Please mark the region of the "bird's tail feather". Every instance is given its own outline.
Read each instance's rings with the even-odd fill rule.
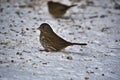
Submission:
[[[70,6],[69,5],[69,9],[71,7],[78,6],[75,4]]]
[[[72,43],[72,45],[88,45],[85,43]]]

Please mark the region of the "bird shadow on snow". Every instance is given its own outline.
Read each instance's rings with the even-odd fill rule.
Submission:
[[[65,54],[70,54],[83,56],[93,56],[86,53],[82,52],[84,53],[80,52],[68,51],[59,51]]]
[[[64,51],[54,51],[50,53],[60,53],[60,52],[64,54],[71,54],[76,55],[87,56],[91,56],[93,55],[88,55],[90,54],[80,52],[68,51],[62,50]],[[43,49],[38,50],[42,52],[44,51],[45,52],[49,52]]]

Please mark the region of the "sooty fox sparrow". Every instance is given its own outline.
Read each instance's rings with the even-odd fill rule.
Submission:
[[[69,8],[76,6],[77,5],[71,5],[69,6],[58,2],[48,1],[47,6],[48,4],[48,10],[51,15],[56,18],[59,18],[63,16]]]
[[[58,36],[52,29],[49,24],[45,23],[42,23],[38,29],[39,29],[41,33],[40,36],[40,41],[41,45],[45,48],[46,51],[60,51],[62,49],[66,48],[67,46],[76,45],[88,45],[85,43],[72,43],[65,40]]]

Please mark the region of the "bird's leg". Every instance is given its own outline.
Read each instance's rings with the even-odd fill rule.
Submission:
[[[38,51],[44,51],[49,52],[49,50],[45,49],[41,49]]]
[[[49,52],[49,50],[47,49],[44,50],[47,52]]]

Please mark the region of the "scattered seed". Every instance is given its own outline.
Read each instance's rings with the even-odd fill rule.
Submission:
[[[91,28],[89,27],[86,29],[91,30]]]
[[[89,80],[89,77],[85,77],[84,80]]]
[[[104,76],[104,74],[101,75]]]
[[[18,52],[17,51],[16,55],[22,55],[22,53]]]
[[[66,58],[69,60],[73,60],[72,56],[67,56]]]
[[[11,60],[12,64],[14,61],[15,60]]]
[[[45,62],[41,64],[47,65],[47,62]]]
[[[29,30],[29,28],[26,28],[26,30]]]
[[[0,8],[0,12],[3,12],[4,8]]]

